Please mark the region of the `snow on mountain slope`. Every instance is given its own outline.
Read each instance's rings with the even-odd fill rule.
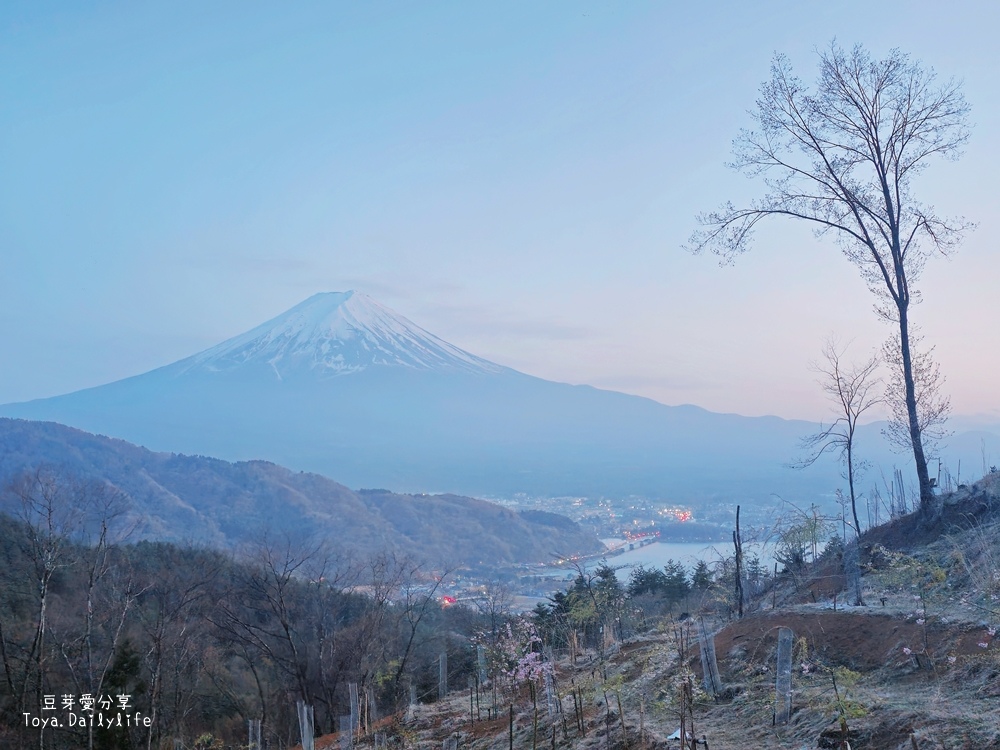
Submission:
[[[168,367],[175,376],[195,372],[225,372],[252,365],[266,365],[279,380],[293,373],[310,372],[322,376],[351,374],[374,366],[390,366],[424,370],[499,373],[506,369],[473,355],[442,340],[362,293],[349,291],[316,294],[293,308],[247,332]]]

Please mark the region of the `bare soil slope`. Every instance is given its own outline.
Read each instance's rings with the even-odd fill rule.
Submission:
[[[1000,619],[1000,476],[992,475],[946,499],[943,515],[929,525],[918,515],[901,519],[862,538],[865,606],[844,608],[843,575],[831,574],[829,561],[812,569],[813,575],[786,576],[741,619],[714,622],[708,615],[663,622],[657,630],[613,646],[606,654],[591,652],[557,658],[556,688],[561,712],[550,718],[541,696],[538,723],[526,691],[512,697],[514,716],[513,734],[505,710],[497,720],[473,721],[468,691],[419,709],[415,717],[384,728],[389,747],[440,748],[446,739],[455,738],[460,749],[495,750],[508,747],[625,750],[681,749],[678,731],[682,712],[699,750],[842,748],[884,750],[1000,750],[1000,641],[995,639]],[[780,626],[794,631],[791,713],[788,723],[775,726],[776,641]],[[723,686],[716,697],[705,693],[697,632],[702,624],[712,632]],[[584,714],[582,730],[576,720],[581,698]],[[316,747],[335,747],[335,736]]]

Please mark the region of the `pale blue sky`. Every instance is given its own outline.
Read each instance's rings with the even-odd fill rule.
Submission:
[[[806,80],[814,75],[817,46],[863,43],[879,56],[894,45],[964,83],[976,126],[964,159],[931,167],[920,189],[945,214],[964,214],[981,225],[953,259],[929,264],[917,317],[936,349],[959,413],[1000,413],[995,380],[1000,369],[996,175],[1000,173],[1000,90],[996,56],[1000,6],[995,3],[866,2],[818,4],[800,2],[714,3],[563,2],[429,3],[4,3],[0,8],[0,352],[0,403],[52,395],[132,375],[181,358],[253,326],[319,291],[362,289],[441,337],[486,358],[550,379],[596,385],[717,410],[820,419],[827,408],[808,368],[829,332],[854,340],[859,356],[886,336],[860,279],[835,248],[818,244],[805,228],[777,225],[760,233],[756,250],[729,269],[682,251],[697,212],[753,195],[755,186],[723,166],[776,50],[787,53]]]

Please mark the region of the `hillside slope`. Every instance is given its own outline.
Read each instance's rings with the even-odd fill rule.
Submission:
[[[500,706],[499,718],[471,710],[468,693],[419,707],[386,729],[390,743],[402,738],[416,747],[436,747],[457,736],[459,747],[482,750],[504,747],[554,747],[566,750],[645,748],[649,750],[743,750],[747,748],[889,750],[1000,750],[1000,558],[1000,472],[991,472],[979,481],[944,497],[945,513],[932,524],[918,514],[901,517],[861,537],[864,604],[852,607],[837,552],[829,553],[814,564],[781,574],[748,602],[744,618],[737,617],[731,606],[732,578],[717,578],[712,588],[683,602],[688,611],[638,623],[625,639],[599,648],[556,649],[552,702],[546,706],[548,691],[538,690],[537,713],[526,683]],[[777,644],[781,628],[791,630],[789,718],[776,722]],[[712,637],[720,683],[705,682],[702,628]],[[681,745],[677,733],[682,725],[692,732],[696,744]],[[318,739],[316,748],[337,748],[339,736]]]
[[[355,491],[321,475],[298,472],[264,461],[233,463],[202,456],[156,453],[120,440],[97,436],[57,424],[0,419],[0,484],[6,485],[18,474],[46,464],[66,475],[108,483],[122,493],[127,506],[127,524],[136,526],[132,539],[152,539],[229,547],[270,534],[286,534],[303,540],[321,538],[339,550],[393,551],[436,563],[495,566],[504,563],[549,561],[554,554],[587,553],[602,549],[598,540],[567,519],[551,514],[522,515],[482,500],[452,495],[400,495],[381,490]]]

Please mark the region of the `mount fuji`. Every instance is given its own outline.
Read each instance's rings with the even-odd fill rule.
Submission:
[[[279,380],[304,374],[319,378],[356,373],[370,368],[397,367],[415,370],[497,374],[505,369],[449,344],[378,303],[367,295],[350,291],[342,293],[324,293],[313,296],[279,316],[245,333],[166,368],[177,375],[198,372],[212,373],[261,370]]]
[[[831,465],[806,472],[789,471],[784,464],[797,454],[797,441],[816,425],[770,417],[753,418],[712,413],[694,406],[667,406],[645,398],[539,379],[488,361],[448,343],[361,293],[320,293],[251,330],[183,360],[131,378],[61,396],[0,407],[1,416],[56,422],[140,444],[154,450],[209,455],[230,460],[267,459],[298,470],[318,472],[353,487],[388,487],[394,490],[507,495],[520,492],[542,495],[658,495],[678,500],[764,498],[773,493],[817,497],[837,485],[836,469]]]

